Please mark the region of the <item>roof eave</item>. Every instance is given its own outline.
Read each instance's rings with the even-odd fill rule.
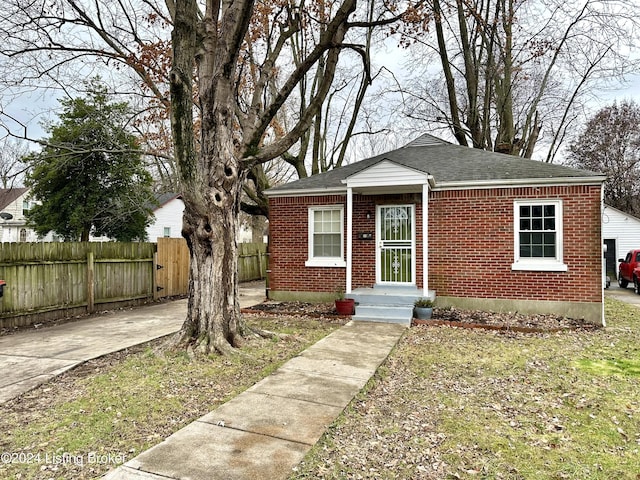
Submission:
[[[434,182],[433,176],[428,175],[430,187],[434,190],[454,190],[519,187],[533,186],[566,185],[600,185],[606,180],[606,176],[602,175],[583,177],[561,177],[496,180],[498,179],[475,181],[466,181]],[[307,188],[303,189],[267,190],[263,193],[270,198],[283,197],[346,194],[347,190],[346,185],[341,186],[311,189]]]
[[[266,197],[271,198],[281,197],[304,196],[326,195],[339,194],[346,194],[346,186],[338,186],[340,187],[321,188],[311,189],[307,188],[301,189],[293,189],[279,190],[269,189],[264,191],[263,193]]]
[[[539,178],[490,180],[468,181],[437,182],[433,190],[479,189],[488,188],[505,188],[517,186],[537,186],[560,185],[600,185],[606,180],[606,176],[598,176],[578,177],[559,177]]]
[[[176,194],[161,203],[158,203],[157,208],[156,206],[153,210],[154,212],[166,206],[166,205],[174,200],[178,199],[182,199],[182,194]]]

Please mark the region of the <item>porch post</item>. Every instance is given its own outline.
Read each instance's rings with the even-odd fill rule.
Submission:
[[[428,297],[428,209],[429,187],[427,180],[422,186],[422,223],[423,267],[423,297]]]
[[[352,290],[352,230],[353,198],[352,187],[347,187],[347,228],[346,245],[347,249],[346,252],[346,280],[345,293],[350,294]]]

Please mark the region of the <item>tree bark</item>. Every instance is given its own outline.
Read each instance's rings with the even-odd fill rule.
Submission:
[[[185,209],[183,223],[183,235],[186,239],[190,250],[190,273],[187,317],[180,333],[179,343],[181,347],[193,346],[199,353],[208,354],[214,351],[224,354],[229,353],[232,347],[239,347],[243,333],[238,296],[237,251],[236,233],[238,228],[239,196],[238,188],[234,188],[219,200],[213,200],[218,203],[204,215],[193,205],[185,203]]]
[[[171,77],[172,111],[172,125],[185,206],[182,232],[190,249],[190,274],[187,316],[178,339],[179,346],[191,346],[199,352],[207,354],[213,351],[227,353],[241,342],[240,310],[238,301],[237,250],[236,240],[243,179],[239,166],[239,150],[233,137],[234,127],[234,84],[237,59],[252,11],[252,1],[234,1],[221,12],[219,3],[208,2],[206,16],[201,22],[198,18],[197,3],[193,0],[187,0],[176,6],[173,36],[174,53]],[[196,152],[193,134],[193,80],[194,58],[197,71],[201,124],[200,148]],[[219,35],[218,28],[227,28],[225,36]]]
[[[459,144],[463,146],[468,146],[466,136],[460,119],[455,82],[451,68],[451,65],[448,56],[442,23],[444,19],[439,0],[434,0],[433,5],[437,38],[438,42],[438,49],[445,77],[447,93],[453,133]]]
[[[237,67],[253,12],[254,0],[207,0],[205,15],[199,15],[197,0],[184,0],[175,4],[172,39],[173,59],[171,75],[171,115],[175,154],[185,207],[182,233],[188,243],[191,261],[187,317],[176,341],[177,345],[204,354],[215,352],[225,354],[233,351],[249,331],[243,323],[238,302],[237,235],[244,182],[252,168],[283,154],[308,130],[314,117],[318,114],[333,81],[349,18],[356,8],[356,0],[345,0],[335,12],[335,16],[323,28],[317,45],[295,68],[267,105],[260,95],[254,95],[250,108],[243,110],[238,90],[239,86]],[[269,128],[297,85],[317,62],[323,62],[323,74],[305,112],[285,136],[265,145]],[[194,141],[193,98],[197,98],[201,124],[198,149]],[[260,169],[254,169],[253,174],[260,188]],[[197,80],[197,92],[192,88],[194,76]]]

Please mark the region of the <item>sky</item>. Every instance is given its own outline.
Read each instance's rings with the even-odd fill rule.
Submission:
[[[58,99],[63,96],[63,91],[29,91],[13,98],[5,93],[0,96],[0,110],[5,113],[0,119],[0,123],[8,126],[14,134],[19,135],[24,134],[24,129],[20,122],[27,128],[27,137],[39,139],[46,136],[46,132],[41,125],[48,121],[53,121],[57,118],[55,114],[59,107]],[[630,99],[640,103],[640,74],[628,76],[626,84],[599,92],[597,105],[594,105],[594,110],[610,104],[615,100],[620,101]],[[394,41],[392,46],[388,45],[376,52],[373,63],[379,66],[383,65],[392,70],[398,78],[402,78],[404,74],[404,66],[406,50],[396,47]],[[4,132],[0,132],[0,138],[4,137]],[[10,117],[16,118],[18,122],[13,121]]]
[[[31,91],[15,97],[8,103],[2,105],[2,111],[23,123],[27,129],[27,133],[30,138],[42,138],[47,134],[41,125],[45,122],[55,120],[55,114],[59,106],[57,99],[62,97],[62,93],[47,91]],[[615,100],[620,101],[630,99],[640,103],[640,74],[628,76],[626,84],[601,91],[599,95],[600,103],[596,108],[602,107],[611,103]],[[13,133],[19,135],[24,131],[23,126],[4,115],[1,122],[11,127]],[[385,66],[393,69],[397,75],[401,76],[402,66],[387,63]],[[392,56],[388,54],[382,54],[380,59],[376,60],[378,65],[381,65]]]
[[[27,137],[38,139],[44,137],[46,133],[42,126],[43,122],[55,119],[55,112],[58,107],[57,96],[51,93],[41,92],[29,92],[13,97],[10,101],[2,105],[2,110],[3,114],[0,122],[10,128],[13,134],[18,135],[23,135],[26,127]],[[1,132],[0,136],[4,136],[5,132]]]

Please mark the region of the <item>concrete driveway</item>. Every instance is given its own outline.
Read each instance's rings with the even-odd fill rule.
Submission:
[[[616,278],[613,278],[610,287],[607,289],[605,289],[605,296],[610,297],[632,304],[640,306],[640,295],[635,294],[634,290],[633,285],[630,284],[627,288],[623,289],[618,286]]]
[[[83,362],[179,331],[186,316],[187,299],[93,315],[84,319],[55,326],[23,331],[13,334],[0,337],[0,404],[5,402],[43,383],[69,369]],[[264,282],[251,282],[240,286],[240,302],[242,307],[252,306],[264,300]]]

